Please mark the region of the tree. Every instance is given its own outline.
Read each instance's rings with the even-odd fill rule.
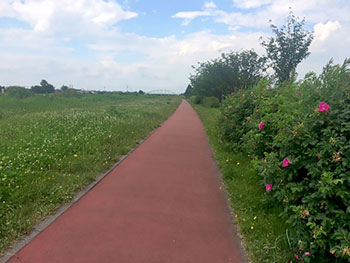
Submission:
[[[36,85],[31,87],[32,92],[41,94],[46,93],[54,93],[55,91],[55,89],[53,85],[48,83],[46,80],[42,80],[40,83],[40,85]]]
[[[54,93],[55,91],[55,89],[53,85],[48,83],[46,80],[42,80],[40,83],[41,86],[45,92],[46,93]]]
[[[280,83],[289,80],[292,72],[302,60],[309,55],[308,49],[313,39],[312,33],[303,29],[305,23],[305,19],[298,21],[298,18],[294,16],[292,10],[287,18],[287,25],[280,28],[272,24],[270,26],[275,34],[277,36],[269,38],[267,41],[263,41],[260,37],[261,44],[265,49],[271,66],[275,72],[277,78]]]
[[[221,57],[204,63],[199,63],[199,67],[195,68],[195,74],[190,76],[190,80],[192,88],[191,95],[196,95],[204,97],[208,97],[213,96],[221,100],[222,96],[238,90],[247,88],[256,84],[263,76],[265,69],[266,59],[265,57],[261,57],[253,50],[244,50],[239,52],[233,52],[226,54],[222,54]]]

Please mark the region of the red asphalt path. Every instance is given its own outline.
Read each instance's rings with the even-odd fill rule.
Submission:
[[[243,262],[224,194],[220,189],[220,181],[217,168],[212,158],[209,144],[201,123],[196,113],[187,102],[183,101],[175,113],[158,129],[108,175],[77,202],[17,253],[7,262],[39,263],[198,263]]]

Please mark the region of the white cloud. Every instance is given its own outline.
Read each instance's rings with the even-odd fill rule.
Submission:
[[[319,23],[317,23],[314,27],[314,32],[315,40],[325,41],[329,36],[340,28],[340,23],[337,21],[329,21],[325,24],[321,22]]]
[[[48,0],[44,0],[42,1],[15,2],[13,4],[13,8],[19,19],[23,20],[29,23],[33,27],[35,31],[44,31],[48,29],[50,24],[50,20],[53,14],[55,7],[55,2]]]
[[[195,11],[191,12],[179,12],[172,16],[174,18],[181,18],[185,20],[182,23],[183,26],[185,26],[189,25],[192,20],[198,17],[205,16],[210,16],[210,12],[206,11]]]
[[[54,21],[67,18],[78,23],[93,23],[107,25],[113,25],[119,21],[136,17],[138,14],[134,12],[124,11],[118,3],[110,0],[106,1],[102,0],[78,0],[74,1],[68,0],[13,0],[13,1],[0,4],[0,16],[8,16],[13,17],[28,23],[36,31],[41,32],[51,30],[55,25]],[[75,17],[75,19],[70,19],[70,17]]]
[[[295,14],[297,16],[301,18],[306,17],[308,24],[315,24],[326,21],[331,20],[345,21],[350,22],[350,8],[348,2],[343,0],[336,3],[331,0],[259,0],[234,0],[234,5],[244,10],[230,12],[226,10],[221,10],[217,8],[213,9],[203,9],[208,14],[202,13],[201,16],[213,17],[211,18],[216,22],[226,24],[229,26],[251,27],[257,29],[267,29],[269,25],[268,21],[272,21],[276,25],[280,25],[285,23],[285,19],[289,13],[291,8]],[[182,18],[186,18],[186,13],[189,14],[197,12],[204,12],[195,10],[188,12],[181,12]],[[247,12],[245,9],[257,8],[258,6],[259,8],[253,12]],[[189,22],[198,17],[192,17],[191,20],[186,20],[186,26]]]
[[[255,8],[268,4],[269,4],[274,0],[233,0],[235,6],[239,7],[240,8],[246,9]]]
[[[207,9],[213,9],[217,8],[216,4],[213,2],[207,2],[204,4],[204,8]]]
[[[213,2],[205,2],[205,3],[202,9],[204,10],[200,11],[193,11],[179,12],[173,15],[172,18],[180,18],[184,19],[182,23],[183,26],[186,26],[190,24],[192,20],[193,20],[199,17],[208,16],[214,16],[215,14],[215,10],[217,7],[215,3]]]

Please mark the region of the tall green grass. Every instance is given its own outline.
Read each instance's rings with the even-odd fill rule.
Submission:
[[[73,97],[47,96],[39,95],[23,99],[16,99],[0,94],[0,226],[0,255],[17,239],[30,232],[33,226],[64,203],[69,202],[74,196],[76,192],[84,187],[98,175],[106,170],[134,147],[143,138],[162,123],[176,109],[180,102],[180,97],[163,97],[107,94],[100,95],[84,95],[79,98]]]
[[[195,108],[201,119],[204,125],[216,158],[219,167],[223,176],[224,183],[234,210],[235,222],[238,228],[246,251],[251,262],[256,263],[270,263],[289,262],[293,258],[293,254],[289,244],[290,233],[291,229],[285,222],[286,219],[280,216],[283,208],[276,205],[265,198],[265,193],[260,181],[261,180],[251,164],[250,159],[247,155],[238,151],[233,153],[232,148],[228,146],[221,136],[222,132],[218,123],[220,113],[219,109],[207,108],[196,104]]]

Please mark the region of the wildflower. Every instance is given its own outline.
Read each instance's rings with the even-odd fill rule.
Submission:
[[[234,217],[237,218],[238,216],[236,213]]]
[[[234,96],[234,92],[232,92],[231,95]]]
[[[74,157],[77,158],[79,156],[76,154],[74,154]]]
[[[266,184],[266,192],[270,192],[272,188],[272,184]],[[255,220],[255,219],[254,218],[254,220]]]
[[[265,124],[262,120],[259,125],[259,130],[262,130]]]
[[[291,163],[288,158],[284,158],[283,162],[282,167],[286,167],[289,166],[290,162]]]
[[[322,101],[323,102],[320,102],[318,110],[320,112],[328,111],[330,108],[330,106],[326,103]]]
[[[252,226],[249,228],[252,230],[255,228]]]
[[[300,93],[297,93],[296,96],[299,97],[300,95]]]
[[[238,167],[240,164],[238,161],[237,163]]]
[[[245,222],[247,220],[243,218],[242,221]]]
[[[256,215],[253,219],[253,220],[257,220],[257,216]]]
[[[310,256],[310,252],[305,252],[306,257],[307,256]]]
[[[245,118],[247,119],[245,120],[250,121],[251,118],[249,116]]]
[[[269,87],[269,90],[272,91],[274,89],[271,87]]]

